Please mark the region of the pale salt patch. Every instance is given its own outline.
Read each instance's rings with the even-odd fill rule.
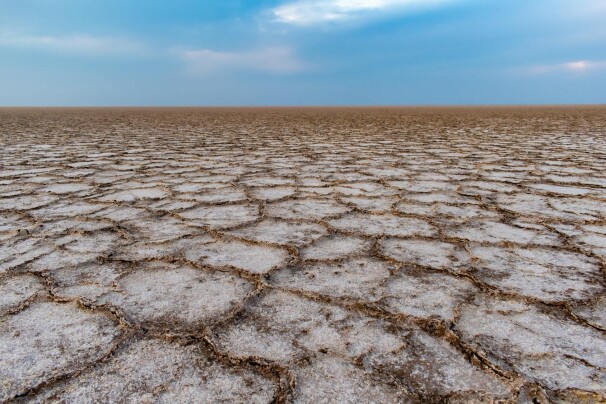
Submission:
[[[163,200],[149,206],[153,209],[160,211],[173,212],[188,209],[193,207],[197,205],[197,203],[193,201],[169,201]]]
[[[28,239],[10,241],[0,244],[0,274],[25,263],[32,261],[40,257],[53,251],[54,247],[50,244],[46,243],[42,240],[33,238],[26,238]]]
[[[526,194],[515,194],[513,195],[497,195],[497,202],[501,208],[512,211],[519,214],[542,218],[566,220],[594,220],[599,217],[594,210],[572,212],[561,209],[552,203],[558,199],[545,196]]]
[[[415,194],[404,194],[402,198],[412,202],[431,203],[438,203],[465,204],[473,204],[477,205],[480,203],[474,198],[470,197],[461,195],[457,193],[447,193],[431,192],[433,193]]]
[[[82,234],[75,236],[63,237],[69,242],[63,244],[59,238],[56,242],[62,245],[62,247],[70,251],[81,253],[106,253],[111,251],[121,243],[122,239],[117,234],[110,232],[99,232],[91,234]]]
[[[0,316],[6,314],[7,312],[16,308],[38,293],[43,292],[44,287],[40,280],[34,276],[30,275],[18,275],[7,278],[0,279]]]
[[[378,196],[393,195],[398,192],[388,188],[380,184],[374,183],[351,183],[334,187],[335,191],[345,196]]]
[[[427,222],[420,219],[396,216],[388,214],[382,215],[367,215],[359,213],[354,213],[339,219],[331,220],[328,223],[333,227],[339,230],[350,232],[359,233],[371,236],[380,236],[384,235],[391,236],[433,236],[436,229]]]
[[[49,205],[59,200],[56,196],[50,195],[26,195],[22,196],[0,198],[0,210],[10,210],[12,209],[29,210]]]
[[[257,186],[291,185],[295,185],[295,180],[291,178],[275,177],[265,177],[260,176],[256,177],[251,177],[240,180],[241,183],[252,187]]]
[[[80,216],[86,216],[99,211],[106,207],[105,205],[97,203],[91,203],[80,200],[73,202],[63,202],[43,207],[31,211],[28,213],[40,220],[48,220],[52,218],[68,217],[73,218]]]
[[[301,186],[306,187],[321,187],[326,185],[328,184],[324,181],[320,179],[312,177],[301,177],[300,180]]]
[[[598,218],[602,218],[606,217],[606,201],[602,201],[579,198],[550,198],[550,203],[554,208],[564,212],[572,214],[580,218],[586,216],[592,216]]]
[[[518,248],[506,249],[495,247],[475,247],[470,249],[470,254],[474,257],[475,276],[485,282],[504,291],[518,293],[525,296],[549,302],[586,299],[603,292],[604,288],[601,284],[601,272],[598,264],[594,259],[575,253],[547,249],[527,248]]]
[[[340,215],[349,211],[349,208],[332,200],[320,199],[295,199],[272,203],[267,205],[266,209],[268,216],[286,219],[303,219],[316,220]]]
[[[22,176],[52,172],[60,169],[60,167],[47,167],[45,168],[19,169],[7,170],[3,170],[0,173],[0,178],[5,177]]]
[[[29,232],[34,229],[35,225],[20,215],[8,213],[0,214],[0,241],[8,240],[21,232],[25,231]]]
[[[339,171],[337,168],[334,173],[325,176],[324,179],[329,180],[333,182],[340,183],[340,185],[346,184],[350,184],[356,182],[366,182],[376,180],[373,176],[361,173],[354,171],[356,168],[355,166],[351,166],[349,170],[345,170]],[[365,166],[359,165],[357,168],[360,169]],[[334,168],[336,161],[331,163]]]
[[[498,171],[494,171],[490,171],[482,173],[481,172],[481,176],[489,180],[499,181],[503,181],[515,183],[519,183],[525,180],[528,174],[524,172],[516,172]],[[530,168],[528,166],[527,170]]]
[[[30,177],[23,180],[29,184],[48,184],[57,181],[57,177],[45,176],[36,176],[34,177]]]
[[[254,356],[277,362],[288,363],[301,355],[301,350],[293,345],[292,336],[288,334],[293,330],[277,330],[275,326],[260,329],[253,321],[238,322],[236,327],[229,327],[224,332],[220,332],[219,339],[223,350],[237,357],[244,358]],[[274,319],[267,319],[271,321]]]
[[[468,188],[470,187],[478,189],[482,191],[489,191],[487,192],[477,192],[477,194],[484,195],[495,193],[499,193],[503,194],[508,193],[519,191],[518,187],[513,185],[500,182],[476,181],[468,181],[461,184],[464,187],[466,192],[472,191]]]
[[[60,175],[67,178],[83,178],[95,173],[95,170],[88,169],[78,170],[74,170],[76,169],[72,170],[66,170],[62,171]]]
[[[451,321],[454,317],[454,311],[457,306],[475,294],[478,290],[469,280],[435,272],[400,272],[390,279],[385,286],[376,292],[376,296],[381,298],[380,303],[386,310],[394,313],[423,318],[437,318],[447,322]]]
[[[271,380],[242,367],[232,368],[217,362],[207,360],[193,369],[185,369],[180,377],[172,381],[168,387],[159,394],[158,402],[163,403],[200,402],[204,403],[217,402],[233,403],[240,402],[262,404],[274,401],[277,388]]]
[[[141,218],[126,222],[122,225],[133,230],[131,231],[139,237],[152,242],[163,242],[198,233],[197,229],[189,226],[181,221],[170,216],[161,216],[157,217],[149,217]]]
[[[185,184],[181,184],[174,186],[171,187],[175,192],[180,193],[190,193],[197,192],[206,188],[205,185],[201,184],[191,183],[183,183]]]
[[[294,187],[279,187],[257,188],[259,187],[250,189],[251,196],[257,199],[264,200],[269,202],[289,197],[295,195],[296,191]]]
[[[435,205],[420,204],[416,203],[405,202],[401,202],[396,205],[395,209],[399,212],[405,214],[427,216],[432,216],[437,215],[436,209],[437,209]]]
[[[498,213],[472,205],[462,206],[454,206],[440,203],[436,205],[436,215],[442,215],[448,217],[460,218],[464,220],[467,219],[479,218],[494,219],[498,220],[500,216]]]
[[[191,248],[185,251],[184,257],[191,261],[199,262],[206,265],[218,267],[231,266],[250,272],[260,274],[266,273],[275,268],[285,265],[289,259],[289,255],[287,251],[283,249],[269,246],[257,245],[236,241],[218,241],[216,242],[202,245],[197,248]]]
[[[596,300],[586,304],[574,307],[572,311],[578,316],[584,319],[588,322],[596,326],[606,330],[606,296],[602,295],[596,299]]]
[[[450,181],[451,179],[449,176],[441,173],[426,171],[427,172],[414,173],[414,177],[416,180],[429,181],[440,181],[438,182]],[[436,152],[447,154],[450,152],[446,149],[441,149],[436,151]],[[408,173],[411,174],[413,173]]]
[[[303,298],[286,292],[274,290],[247,304],[245,309],[234,323],[225,325],[216,332],[222,349],[239,357],[256,356],[286,364],[295,362],[301,358],[321,352],[327,352],[351,358],[355,358],[370,352],[385,353],[400,349],[406,343],[401,339],[405,332],[395,330],[382,321],[347,311],[337,306],[329,305]]]
[[[120,332],[116,324],[105,315],[78,308],[75,304],[36,303],[24,310],[0,322],[0,378],[3,382],[0,391],[0,400],[11,400],[43,383],[95,362],[105,355]]]
[[[259,209],[257,205],[251,204],[244,204],[241,205],[202,206],[181,212],[178,214],[185,219],[188,219],[188,223],[192,225],[203,226],[207,226],[213,228],[220,228],[224,229],[239,226],[246,223],[251,222],[257,219],[259,215]]]
[[[142,217],[149,216],[149,212],[144,209],[128,206],[111,206],[107,208],[94,213],[89,216],[92,217],[101,217],[109,219],[118,222],[129,220],[137,219]]]
[[[184,346],[160,340],[141,340],[135,341],[119,351],[108,360],[49,390],[41,393],[35,397],[35,402],[44,402],[51,399],[66,402],[81,402],[85,401],[104,402],[117,402],[121,401],[138,402],[241,402],[264,403],[271,401],[275,387],[271,382],[263,377],[243,368],[231,369],[210,359],[207,354],[195,345]]]
[[[527,379],[539,383],[549,389],[558,390],[573,388],[590,391],[602,391],[606,378],[606,341],[599,331],[551,314],[541,312],[537,307],[516,300],[504,300],[481,296],[473,303],[463,305],[455,329],[464,341],[477,350],[481,350],[486,353],[489,359],[502,368],[515,371]]]
[[[349,362],[337,357],[329,356],[324,356],[313,359],[308,363],[296,369],[294,373],[297,379],[294,401],[296,403],[328,403],[332,402],[345,403],[399,403],[411,401],[404,390],[397,389],[389,384],[378,382],[363,370]]]
[[[66,183],[62,184],[57,184],[51,185],[47,187],[42,190],[54,194],[65,194],[76,193],[86,191],[93,189],[93,187],[89,185],[78,183]]]
[[[94,284],[87,284],[67,286],[55,289],[54,294],[59,297],[70,299],[82,299],[87,300],[92,302],[96,301],[99,297],[111,291],[111,286],[102,286],[92,283]]]
[[[455,229],[446,229],[445,234],[450,237],[454,237],[481,243],[492,243],[509,242],[523,244],[531,244],[555,246],[560,244],[558,236],[549,232],[548,230],[539,231],[521,228],[498,222],[486,221],[467,224]]]
[[[211,183],[216,185],[219,184],[225,184],[236,181],[237,177],[232,175],[223,175],[219,174],[201,175],[198,173],[194,173],[196,174],[187,175],[188,180],[190,180],[195,183]]]
[[[556,182],[563,183],[567,183],[589,185],[596,185],[602,187],[606,187],[606,178],[604,178],[593,176],[584,176],[582,177],[578,176],[574,176],[552,175],[554,174],[545,176],[545,180],[546,179]]]
[[[28,264],[28,268],[35,272],[45,272],[61,268],[78,266],[95,261],[102,257],[102,254],[94,252],[84,253],[78,253],[62,249],[59,249],[55,247],[53,251],[43,256]]]
[[[315,194],[325,196],[333,194],[335,192],[334,188],[330,187],[301,187],[300,190],[303,194]]]
[[[394,178],[399,178],[406,177],[411,174],[410,170],[406,168],[386,167],[371,167],[364,170],[364,171],[369,174],[373,175],[379,178],[386,178],[390,179],[396,177]]]
[[[253,285],[245,280],[224,272],[209,273],[187,266],[181,266],[159,263],[147,263],[146,267],[125,275],[117,281],[121,291],[102,296],[102,301],[120,308],[133,320],[149,327],[158,327],[167,326],[188,329],[197,329],[206,323],[220,319],[245,298],[253,289]]]
[[[40,224],[37,230],[40,231],[40,234],[47,238],[64,234],[69,232],[74,233],[95,232],[105,230],[110,230],[115,227],[115,224],[108,220],[87,217],[85,218],[74,218],[56,219],[49,221],[45,221]]]
[[[582,227],[582,228],[587,231],[601,234],[606,235],[606,226],[604,225],[586,225]]]
[[[97,167],[106,165],[110,165],[112,162],[108,160],[99,159],[97,160],[81,161],[79,162],[69,163],[66,165],[73,168],[90,167]]]
[[[457,186],[448,182],[438,181],[388,181],[388,184],[393,187],[409,192],[414,192],[425,193],[434,192],[455,191]]]
[[[98,199],[102,201],[113,202],[133,202],[138,200],[147,199],[160,199],[164,198],[168,196],[167,192],[162,189],[158,187],[152,187],[146,188],[131,189],[110,194]]]
[[[53,278],[53,292],[56,296],[83,298],[93,301],[99,296],[112,290],[113,282],[123,273],[127,271],[128,266],[122,263],[112,262],[90,262],[82,265],[71,267],[63,267],[55,269],[50,269],[48,273]]]
[[[179,198],[191,200],[208,204],[231,203],[247,201],[247,195],[241,190],[227,187],[219,189],[208,190],[195,194],[184,194],[179,196]]]
[[[132,178],[132,174],[126,174],[118,172],[107,172],[99,171],[87,178],[94,184],[99,185],[105,185],[110,184],[119,183],[125,180]]]
[[[389,265],[382,261],[366,258],[354,258],[338,263],[318,263],[308,264],[300,268],[288,268],[274,273],[270,279],[278,286],[302,290],[335,297],[345,297],[368,300],[374,289],[390,277]]]
[[[550,224],[550,227],[554,229],[556,231],[571,237],[573,236],[582,235],[584,231],[580,230],[576,225],[569,224],[555,223],[554,224]]]
[[[149,259],[166,257],[175,258],[185,258],[186,251],[195,251],[203,245],[216,241],[216,239],[205,233],[193,236],[175,239],[160,242],[150,241],[142,241],[130,244],[124,246],[114,254],[114,258],[128,261],[151,260]]]
[[[468,265],[469,261],[467,254],[463,249],[454,244],[445,242],[430,240],[398,239],[387,239],[381,242],[380,247],[383,254],[390,258],[403,263],[430,267],[437,269],[450,269],[458,271]]]
[[[313,244],[301,250],[300,255],[301,259],[306,260],[335,260],[354,255],[362,255],[368,253],[372,244],[371,241],[361,238],[350,236],[332,236],[334,237],[323,238],[317,241]]]
[[[601,248],[606,248],[606,235],[586,233],[582,235],[575,238],[575,241],[582,245]]]
[[[109,166],[109,170],[110,169],[121,171],[133,171],[138,169],[142,166],[138,165],[130,164],[114,164]]]
[[[357,208],[363,210],[371,212],[379,213],[386,212],[390,211],[392,207],[398,200],[397,198],[379,198],[357,197],[344,197],[340,199],[346,203],[353,205]]]
[[[571,186],[560,186],[548,184],[529,184],[528,187],[539,191],[543,191],[548,193],[552,193],[564,195],[583,196],[593,192],[591,189],[575,187]]]
[[[328,233],[328,231],[322,225],[311,223],[295,223],[272,220],[265,220],[240,229],[229,232],[230,235],[254,241],[283,245],[291,245],[302,246],[312,242]]]
[[[364,359],[365,368],[378,369],[405,385],[418,397],[424,397],[428,401],[432,401],[431,397],[442,396],[448,396],[454,393],[463,394],[475,392],[482,392],[484,397],[480,402],[491,402],[510,398],[512,394],[506,383],[495,375],[481,370],[474,366],[458,351],[445,341],[431,336],[421,331],[414,331],[408,340],[406,348],[395,352],[382,355],[370,355]],[[464,402],[475,402],[472,395]]]

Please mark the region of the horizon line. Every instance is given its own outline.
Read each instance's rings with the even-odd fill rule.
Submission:
[[[281,105],[264,104],[260,105],[0,105],[0,109],[117,109],[121,108],[125,109],[129,108],[136,109],[181,109],[185,108],[208,109],[219,109],[242,108],[242,109],[267,108],[277,109],[282,108],[286,109],[291,108],[396,108],[461,108],[504,107],[606,107],[606,102],[602,103],[565,103],[543,104],[538,103],[502,104],[493,104],[489,103],[483,104],[323,104],[303,104]]]

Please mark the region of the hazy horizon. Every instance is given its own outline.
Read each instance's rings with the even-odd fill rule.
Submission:
[[[593,103],[585,104],[579,103],[577,104],[463,104],[445,104],[441,105],[433,104],[421,104],[383,105],[379,104],[373,105],[344,104],[322,105],[305,104],[297,105],[192,105],[17,105],[13,106],[9,105],[0,105],[0,109],[325,109],[433,109],[472,109],[476,108],[481,109],[497,109],[534,108],[538,109],[545,108],[596,108],[606,107],[606,103]]]

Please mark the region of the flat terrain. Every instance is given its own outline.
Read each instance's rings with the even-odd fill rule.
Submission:
[[[35,402],[298,402],[302,403],[513,402],[604,402],[606,398],[606,113],[605,107],[547,108],[333,109],[0,109],[0,401]]]

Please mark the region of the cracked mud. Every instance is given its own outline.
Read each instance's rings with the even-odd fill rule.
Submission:
[[[396,109],[3,109],[0,118],[0,402],[144,402],[367,403],[474,402],[525,403],[606,402],[606,109],[597,107],[570,108]]]

